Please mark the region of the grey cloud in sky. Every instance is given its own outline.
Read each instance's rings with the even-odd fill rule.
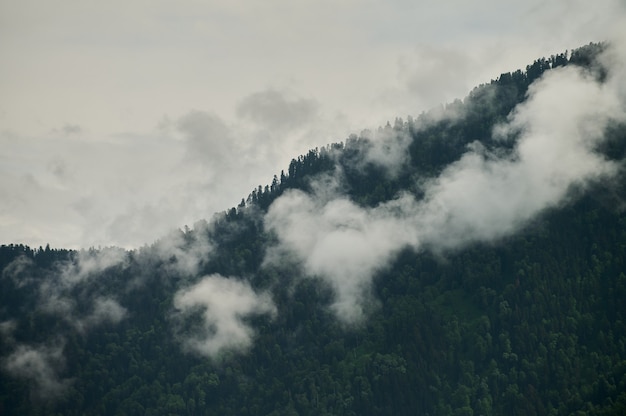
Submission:
[[[62,134],[67,135],[80,134],[83,130],[81,126],[77,124],[75,124],[67,123],[62,126],[60,130],[57,131],[61,133]],[[56,128],[53,132],[57,132]]]
[[[413,95],[424,104],[431,103],[447,103],[456,98],[462,98],[457,96],[459,90],[469,90],[468,82],[469,72],[476,67],[476,60],[481,58],[470,52],[452,48],[419,43],[413,50],[413,54],[401,56],[398,65],[401,82],[401,93]]]
[[[42,141],[32,136],[0,136],[7,162],[0,165],[0,186],[3,190],[3,198],[0,202],[0,225],[11,242],[72,248],[86,248],[92,246],[118,245],[129,248],[151,243],[174,229],[188,225],[234,206],[258,185],[271,182],[272,176],[287,168],[290,158],[314,145],[302,143],[312,138],[299,131],[286,146],[280,144],[286,135],[244,125],[239,120],[227,121],[215,114],[203,111],[192,111],[163,125],[152,134],[137,135],[121,134],[104,138],[95,136],[87,130],[69,136],[53,133]]]
[[[271,88],[266,90],[254,93],[244,98],[239,104],[237,108],[237,113],[240,117],[247,118],[253,121],[266,129],[279,132],[305,126],[314,119],[318,111],[318,105],[315,100],[302,98],[289,97],[284,93]]]
[[[216,170],[227,168],[238,155],[234,153],[237,149],[232,130],[227,126],[223,120],[216,115],[201,111],[192,111],[181,118],[178,122],[178,129],[183,135],[187,152],[187,157],[195,162],[207,165]]]

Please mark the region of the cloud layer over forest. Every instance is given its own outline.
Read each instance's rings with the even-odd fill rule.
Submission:
[[[104,324],[116,325],[132,317],[106,282],[107,270],[123,270],[131,275],[123,292],[146,284],[151,279],[171,279],[173,302],[169,325],[184,350],[214,358],[228,351],[245,351],[255,341],[251,317],[275,317],[278,312],[269,291],[258,291],[243,277],[204,273],[203,264],[216,253],[209,223],[197,223],[193,233],[171,230],[179,219],[182,205],[188,224],[202,218],[236,203],[249,191],[248,185],[269,182],[266,174],[309,147],[313,138],[320,140],[342,117],[325,114],[316,98],[271,86],[239,99],[232,121],[210,111],[193,110],[173,119],[165,116],[153,134],[120,134],[89,142],[89,128],[73,123],[59,124],[43,145],[36,137],[4,131],[0,139],[11,150],[1,156],[6,168],[1,183],[6,195],[2,213],[24,210],[34,223],[22,231],[34,238],[45,238],[65,230],[54,226],[68,208],[84,220],[71,229],[77,244],[93,233],[93,242],[113,242],[134,247],[158,234],[164,238],[131,253],[115,248],[78,252],[72,260],[61,264],[45,280],[35,280],[30,260],[20,257],[4,269],[3,276],[19,284],[36,287],[37,312],[56,318],[65,325],[58,338],[37,344],[22,344],[12,340],[13,322],[0,322],[0,332],[12,351],[2,359],[2,368],[11,375],[30,381],[36,394],[43,398],[58,395],[72,384],[63,377],[65,336],[87,334]],[[492,242],[517,232],[547,210],[569,203],[591,184],[616,177],[622,167],[597,151],[611,122],[626,122],[626,87],[624,43],[618,37],[600,59],[609,68],[603,83],[597,82],[597,74],[570,67],[553,69],[529,88],[527,100],[511,113],[506,122],[495,127],[492,137],[504,145],[515,141],[512,150],[488,149],[476,141],[461,158],[419,186],[423,193],[419,198],[406,191],[374,207],[364,207],[347,197],[341,175],[316,177],[310,193],[291,189],[275,200],[264,217],[265,230],[276,234],[277,244],[266,249],[265,265],[298,264],[306,275],[323,278],[335,292],[331,310],[346,324],[362,323],[377,301],[371,292],[373,279],[404,249],[429,250],[444,255],[474,242]],[[373,134],[374,144],[363,160],[383,168],[392,178],[407,164],[408,135]],[[4,227],[22,229],[25,223],[5,218]],[[131,256],[142,272],[130,273]],[[283,137],[290,137],[290,145],[281,145]],[[33,173],[24,167],[39,166]]]
[[[527,100],[513,110],[506,123],[496,126],[493,136],[500,141],[517,140],[511,152],[488,151],[478,142],[473,143],[459,160],[451,164],[438,176],[425,184],[423,198],[419,200],[406,192],[373,208],[362,208],[339,193],[331,197],[326,193],[309,195],[297,190],[287,192],[273,203],[265,219],[266,227],[276,233],[280,243],[269,252],[267,262],[278,263],[285,257],[298,260],[307,274],[322,277],[335,289],[336,297],[333,307],[339,319],[352,323],[362,319],[373,276],[388,264],[401,249],[409,246],[418,251],[427,249],[439,252],[461,248],[472,242],[490,242],[514,233],[546,210],[566,203],[592,182],[609,179],[618,173],[619,165],[597,152],[609,123],[626,121],[626,100],[623,70],[626,63],[618,45],[613,44],[602,58],[609,68],[607,81],[599,84],[596,73],[589,73],[574,67],[557,68],[547,73],[530,87]]]

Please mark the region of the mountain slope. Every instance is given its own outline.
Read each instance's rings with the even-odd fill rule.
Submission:
[[[299,156],[270,186],[256,188],[238,207],[135,251],[107,249],[76,252],[9,245],[0,247],[0,324],[1,342],[0,414],[272,414],[331,415],[624,414],[626,407],[625,297],[626,293],[626,218],[622,210],[625,181],[621,173],[626,131],[606,86],[613,85],[608,46],[591,44],[576,51],[542,60],[475,89],[465,100],[349,139]]]

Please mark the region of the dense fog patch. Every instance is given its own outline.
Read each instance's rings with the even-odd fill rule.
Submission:
[[[244,319],[250,316],[267,314],[272,315],[276,313],[276,308],[268,293],[256,293],[247,282],[215,274],[204,277],[197,283],[192,286],[179,290],[174,297],[174,306],[181,315],[176,317],[181,326],[188,317],[184,317],[186,313],[200,312],[201,318],[199,325],[192,326],[193,331],[188,332],[178,331],[178,335],[181,339],[184,347],[193,352],[203,355],[216,358],[225,350],[246,350],[252,342],[254,330]]]

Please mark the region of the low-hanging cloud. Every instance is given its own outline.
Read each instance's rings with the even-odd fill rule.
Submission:
[[[194,312],[201,311],[201,324],[193,326],[193,331],[178,331],[184,345],[188,350],[203,355],[215,358],[224,350],[244,350],[251,344],[254,333],[252,328],[244,319],[252,315],[275,314],[276,308],[268,293],[256,293],[248,283],[234,278],[227,278],[215,273],[205,277],[193,286],[177,292],[174,299],[174,306],[179,312],[180,325]]]
[[[113,295],[106,293],[106,286],[96,280],[106,279],[106,270],[115,267],[125,267],[128,262],[128,253],[121,248],[106,248],[98,250],[80,251],[75,254],[73,259],[57,263],[54,269],[39,283],[38,294],[39,298],[38,305],[39,312],[59,316],[79,332],[84,332],[105,322],[118,323],[127,316],[127,311],[117,300]],[[80,313],[80,305],[86,305]],[[75,293],[76,288],[82,289]]]
[[[32,397],[38,400],[55,400],[62,396],[71,385],[72,379],[62,377],[65,366],[64,346],[69,334],[76,333],[83,334],[104,324],[117,324],[128,316],[128,310],[121,305],[102,280],[106,278],[107,269],[126,264],[128,254],[121,249],[111,248],[77,252],[72,254],[70,259],[57,262],[45,269],[37,266],[35,261],[25,256],[19,256],[3,269],[2,278],[11,280],[14,286],[18,288],[29,286],[28,290],[23,292],[24,302],[36,305],[35,309],[29,312],[30,316],[47,315],[57,317],[59,322],[65,325],[57,325],[54,336],[45,340],[40,344],[27,344],[19,342],[14,335],[21,320],[8,320],[0,323],[0,335],[5,346],[10,347],[9,353],[1,358],[3,372],[13,377],[28,381]]]
[[[412,140],[408,130],[405,126],[401,119],[396,119],[396,125],[392,128],[389,123],[384,128],[380,128],[375,132],[368,130],[363,130],[358,138],[354,134],[349,138],[346,145],[347,147],[350,140],[365,140],[366,145],[361,150],[361,158],[353,162],[355,168],[363,169],[369,165],[375,166],[381,168],[383,173],[390,177],[394,177],[400,173],[406,166],[410,160],[408,149]]]
[[[364,308],[370,298],[367,294],[375,273],[388,264],[399,250],[409,246],[416,250],[429,249],[438,252],[457,249],[473,242],[493,241],[515,232],[547,209],[560,206],[592,182],[615,175],[619,169],[617,162],[608,160],[596,151],[604,138],[604,130],[611,121],[625,121],[625,101],[623,76],[619,74],[624,62],[613,53],[606,83],[599,83],[593,75],[575,67],[565,67],[550,71],[530,88],[528,99],[511,113],[507,122],[495,129],[494,136],[502,140],[517,138],[512,152],[489,152],[478,142],[471,145],[463,156],[424,186],[424,197],[418,201],[413,195],[405,194],[373,208],[362,208],[339,194],[333,198],[295,191],[288,192],[274,202],[265,218],[266,228],[278,235],[278,245],[270,250],[266,261],[275,263],[283,256],[293,256],[300,261],[306,274],[319,276],[327,280],[335,290],[336,299],[332,307],[340,319],[349,323],[358,322],[364,315]]]
[[[59,398],[71,384],[71,379],[62,378],[65,363],[64,348],[67,339],[77,334],[84,335],[104,325],[114,325],[128,318],[130,314],[117,298],[145,283],[143,274],[160,275],[159,269],[163,269],[165,278],[174,275],[186,277],[196,275],[201,264],[209,258],[212,248],[209,236],[210,225],[205,222],[198,222],[193,230],[178,231],[168,234],[153,245],[131,253],[116,247],[85,250],[71,253],[67,259],[58,261],[46,268],[37,267],[36,261],[21,255],[2,269],[2,279],[7,279],[17,288],[31,286],[25,294],[36,307],[30,314],[54,316],[59,324],[54,336],[36,345],[20,343],[14,336],[20,321],[11,319],[0,322],[0,336],[4,345],[10,348],[0,360],[2,372],[10,376],[27,380],[36,399],[53,400]],[[135,260],[142,270],[141,276],[131,275],[119,293],[120,283],[119,279]],[[231,345],[227,338],[232,334],[227,330],[222,330],[220,334],[223,338],[220,342],[224,347]],[[247,313],[247,309],[234,306],[234,313]],[[108,278],[115,280],[115,284],[109,285]],[[231,342],[240,343],[241,333],[239,338]],[[241,327],[247,328],[242,322]]]
[[[210,235],[211,224],[205,221],[198,221],[192,229],[174,230],[165,235],[150,246],[146,246],[132,253],[117,247],[109,247],[98,249],[83,250],[76,252],[71,260],[57,263],[55,269],[39,286],[40,299],[39,307],[42,312],[58,315],[82,332],[103,323],[118,323],[128,316],[126,308],[120,304],[115,297],[120,294],[108,292],[106,282],[109,270],[116,274],[127,268],[135,261],[139,264],[143,273],[131,277],[127,282],[126,291],[145,284],[146,274],[152,274],[159,270],[167,277],[171,276],[192,277],[197,275],[202,265],[210,259],[214,248]],[[79,304],[88,305],[79,309]],[[77,296],[75,288],[80,288]],[[25,266],[21,266],[15,270],[20,270]]]
[[[529,100],[516,108],[507,123],[497,129],[499,135],[522,133],[512,155],[502,158],[488,152],[477,144],[458,161],[445,170],[427,189],[425,201],[421,206],[418,224],[422,232],[422,239],[435,247],[452,248],[476,240],[487,241],[514,232],[544,209],[556,206],[565,201],[573,187],[586,185],[589,181],[617,173],[617,165],[596,152],[596,146],[603,140],[603,131],[609,121],[623,116],[623,108],[614,94],[577,69],[568,67],[550,72],[540,81],[531,87]]]
[[[47,400],[56,398],[63,394],[71,384],[72,379],[62,378],[59,374],[64,369],[65,361],[63,354],[63,342],[52,345],[44,345],[38,346],[20,345],[8,356],[3,361],[4,370],[15,377],[24,379],[30,382],[31,389],[31,393],[35,399]]]
[[[125,319],[128,314],[126,308],[120,305],[118,301],[109,297],[98,297],[93,300],[93,307],[90,313],[76,322],[77,327],[82,330],[93,327],[106,322],[116,324]]]
[[[211,225],[205,221],[199,221],[194,225],[194,229],[185,231],[177,230],[171,232],[158,240],[151,246],[142,248],[139,252],[138,257],[142,265],[148,269],[152,268],[158,263],[169,272],[176,273],[188,276],[195,276],[199,271],[202,264],[210,259],[214,249],[214,245],[209,235]]]
[[[285,256],[292,252],[300,259],[307,274],[320,276],[328,280],[336,291],[336,300],[332,307],[339,317],[348,322],[358,322],[364,317],[363,302],[370,300],[369,291],[372,276],[378,270],[385,266],[392,254],[407,244],[417,244],[414,234],[405,228],[402,220],[396,217],[394,206],[397,201],[372,209],[362,208],[346,198],[337,197],[333,199],[319,198],[320,194],[308,195],[301,191],[294,190],[287,193],[272,204],[265,219],[266,227],[276,232],[280,241],[280,245],[269,250],[266,262],[277,263]]]
[[[96,250],[84,250],[78,251],[74,261],[61,264],[61,271],[60,275],[61,281],[64,286],[71,286],[79,283],[83,281],[97,276],[103,271],[111,267],[119,265],[127,261],[127,252],[123,249],[116,247],[109,247]]]

